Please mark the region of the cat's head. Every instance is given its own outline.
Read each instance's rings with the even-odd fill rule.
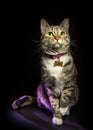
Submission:
[[[62,24],[55,26],[57,25],[50,26],[46,20],[45,19],[41,19],[41,46],[45,54],[46,53],[52,55],[54,55],[67,52],[69,50],[70,44],[69,28],[69,20],[70,19],[66,18],[60,23]]]

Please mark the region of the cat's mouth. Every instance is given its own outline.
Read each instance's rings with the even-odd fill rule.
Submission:
[[[55,48],[61,48],[62,46],[62,44],[61,44],[58,42],[52,46]]]
[[[67,52],[69,48],[69,44],[66,44],[68,45],[58,43],[54,44],[47,42],[45,43],[47,44],[42,44],[42,49],[44,53],[51,55],[56,55],[60,54],[65,53]]]

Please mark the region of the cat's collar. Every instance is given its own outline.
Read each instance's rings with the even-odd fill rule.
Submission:
[[[45,52],[44,56],[45,56],[52,59],[58,59],[64,55],[68,53],[67,52],[63,52],[65,53],[62,53],[55,55],[46,54]]]

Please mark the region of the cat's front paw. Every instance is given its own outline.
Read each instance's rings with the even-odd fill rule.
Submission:
[[[60,111],[63,116],[65,115],[69,115],[70,111],[68,106],[66,107],[60,107]]]
[[[52,124],[58,125],[62,125],[63,121],[63,120],[57,117],[53,117],[52,122],[54,123]]]

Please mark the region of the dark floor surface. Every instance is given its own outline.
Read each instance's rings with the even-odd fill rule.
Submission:
[[[85,128],[85,125],[82,118],[80,118],[79,107],[76,107],[76,109],[72,109],[70,115],[68,116],[66,116],[62,119],[64,119],[64,123],[60,126],[56,126],[52,124],[52,113],[50,111],[43,109],[39,109],[36,105],[33,105],[29,106],[22,108],[18,110],[13,110],[11,107],[6,110],[7,118],[7,124],[9,124],[3,127],[10,128],[15,128],[16,130],[20,129],[25,130],[31,129],[29,130],[87,130],[87,128]]]

